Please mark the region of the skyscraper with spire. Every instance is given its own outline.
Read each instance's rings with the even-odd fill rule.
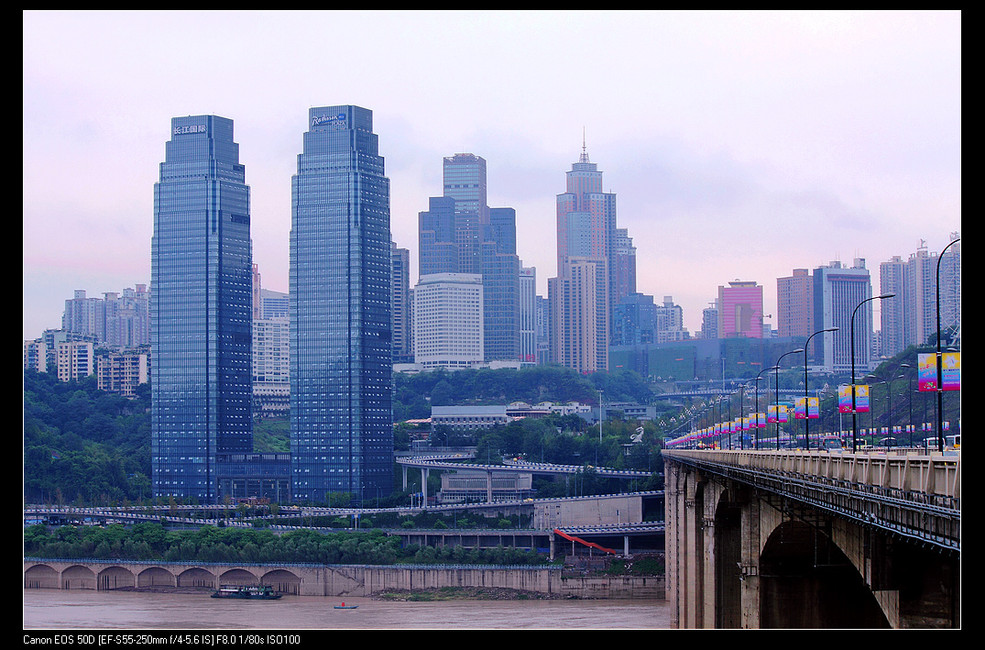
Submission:
[[[589,159],[584,137],[581,156],[566,175],[566,192],[557,195],[557,277],[549,279],[549,299],[551,303],[551,355],[554,362],[582,372],[593,372],[608,369],[608,347],[610,335],[610,317],[614,292],[614,247],[616,243],[616,194],[603,192],[602,173]]]

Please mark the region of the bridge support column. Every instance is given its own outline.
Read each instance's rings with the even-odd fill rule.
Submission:
[[[752,499],[742,506],[740,517],[741,540],[740,578],[740,626],[744,629],[760,629],[760,591],[759,560],[761,547],[760,534],[760,500]]]
[[[704,530],[703,479],[698,473],[675,464],[669,466],[672,471],[665,482],[666,504],[666,543],[668,547],[668,556],[674,559],[667,567],[667,584],[672,591],[667,597],[675,606],[674,624],[680,628],[700,628],[705,626],[705,596],[706,580],[704,574],[706,551],[706,538]]]

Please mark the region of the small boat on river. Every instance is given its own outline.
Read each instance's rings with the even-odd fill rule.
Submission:
[[[271,586],[267,585],[223,585],[210,596],[216,598],[248,599],[265,600],[272,600],[281,598],[282,594],[275,592]]]
[[[347,610],[354,609],[358,608],[358,605],[347,605],[343,602],[342,601],[341,605],[336,605],[335,604],[334,609],[338,609]]]

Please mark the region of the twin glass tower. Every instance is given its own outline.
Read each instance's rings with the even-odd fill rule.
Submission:
[[[372,127],[372,111],[353,106],[311,108],[297,172],[292,179],[292,223],[290,246],[291,485],[294,502],[348,504],[390,495],[393,487],[392,380],[390,286],[389,184]],[[250,234],[249,192],[230,120],[216,116],[191,116],[172,119],[172,134],[155,188],[154,231],[152,242],[152,465],[154,494],[214,502],[225,498],[219,488],[224,456],[252,453],[252,260]]]

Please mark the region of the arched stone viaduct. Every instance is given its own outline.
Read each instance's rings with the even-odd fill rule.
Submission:
[[[283,594],[306,596],[365,597],[385,590],[417,590],[446,587],[472,587],[503,588],[577,598],[611,598],[616,599],[663,598],[665,591],[664,579],[630,576],[564,577],[559,566],[459,566],[287,565],[279,566],[135,562],[84,560],[52,560],[27,558],[24,562],[24,589],[120,590],[137,589],[170,591],[177,589],[197,589],[206,593],[224,584],[249,585],[264,584]]]
[[[763,457],[770,452],[665,452],[667,599],[676,610],[676,627],[686,628],[958,628],[960,547],[954,548],[961,518],[946,504],[958,503],[958,463],[938,456],[915,459],[857,458],[849,454],[824,461],[823,470],[813,476],[779,468],[779,456]],[[904,495],[926,505],[886,507]],[[849,485],[860,492],[852,498]],[[805,462],[814,470],[821,466]]]

